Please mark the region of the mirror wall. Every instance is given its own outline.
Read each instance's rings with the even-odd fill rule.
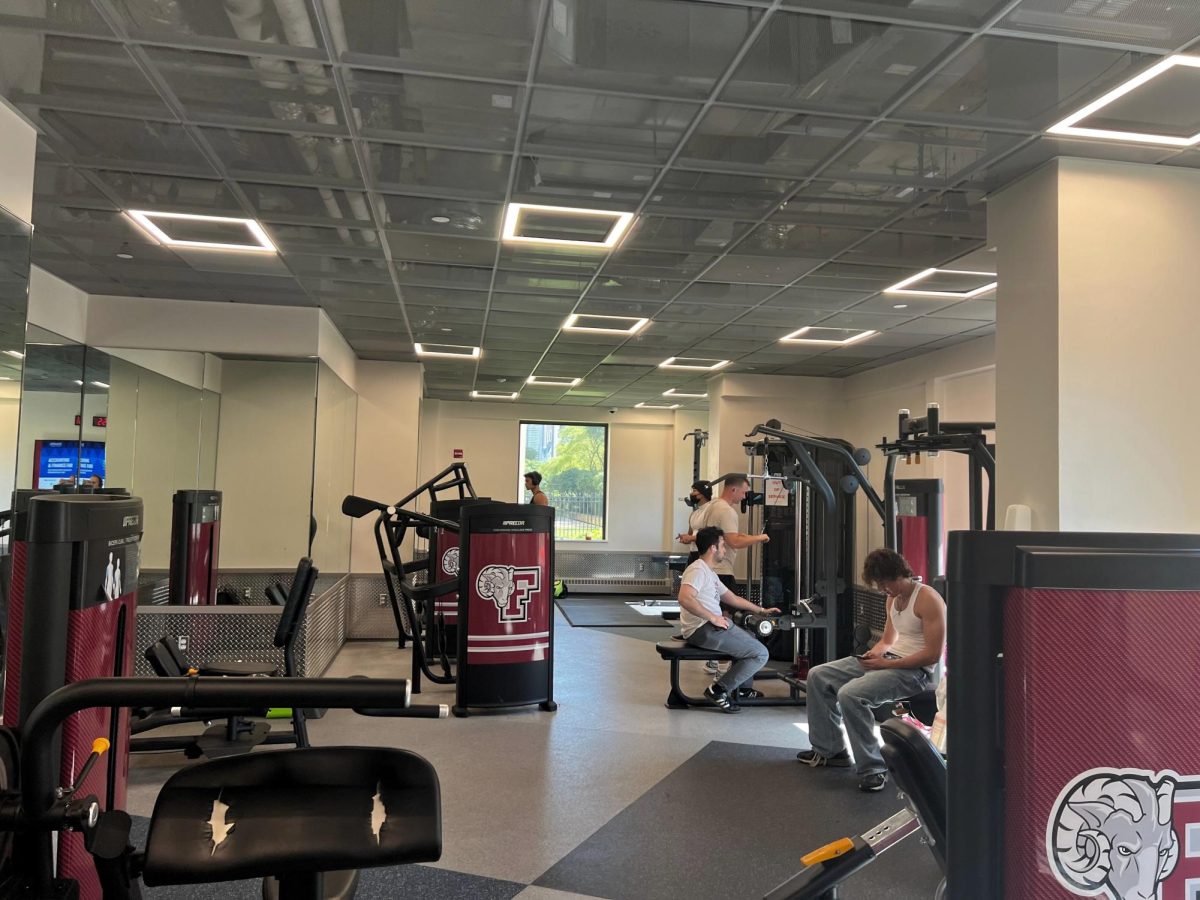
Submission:
[[[6,508],[15,483],[23,356],[25,348],[30,268],[31,230],[29,225],[0,207],[0,508]]]
[[[322,573],[349,573],[352,521],[341,512],[342,499],[353,492],[354,466],[356,442],[357,394],[326,363],[320,362],[318,372],[312,506],[315,531],[311,554],[315,564]]]

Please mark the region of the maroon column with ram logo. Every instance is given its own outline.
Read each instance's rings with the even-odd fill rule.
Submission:
[[[1200,614],[1200,536],[1159,534],[954,532],[950,540],[948,767],[948,898],[1038,900],[1101,896],[1117,900],[1193,900],[1200,888],[1200,746],[1189,718],[1200,703],[1200,651],[1187,626]]]
[[[458,661],[455,715],[465,716],[469,707],[505,707],[538,704],[548,712],[558,708],[553,699],[553,612],[554,510],[550,507],[495,503],[464,505],[460,520],[458,623]]]
[[[457,654],[458,640],[458,592],[452,592],[433,598],[432,621],[426,623],[426,651],[430,658],[436,659],[439,652],[437,629],[437,618],[441,616],[442,632],[440,647],[444,647],[451,659]],[[438,528],[431,532],[429,547],[432,575],[429,583],[439,583],[460,578],[460,539],[458,530]],[[431,501],[430,516],[452,522],[459,522],[463,506],[490,502],[490,498],[464,498]]]
[[[131,676],[143,501],[120,495],[45,495],[33,496],[17,524],[6,665],[5,726],[19,728],[39,702],[62,685],[93,678]],[[124,808],[128,771],[128,709],[89,709],[72,715],[65,723],[56,749],[60,786],[71,785],[98,738],[108,738],[112,748],[78,788],[77,796],[95,795],[103,809]],[[100,900],[101,892],[93,861],[79,833],[65,832],[59,838],[57,861],[59,877],[78,880],[81,900]]]

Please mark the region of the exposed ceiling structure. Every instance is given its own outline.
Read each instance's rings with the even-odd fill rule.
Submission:
[[[738,0],[0,0],[0,91],[41,128],[35,201],[34,262],[91,293],[323,307],[363,359],[415,360],[414,344],[482,349],[467,356],[425,356],[427,396],[465,400],[474,391],[538,402],[601,406],[675,405],[663,392],[702,394],[711,362],[729,360],[719,371],[841,377],[986,334],[994,328],[994,295],[955,275],[932,275],[938,295],[881,292],[931,267],[994,274],[986,243],[985,195],[1058,155],[1200,167],[1200,150],[1135,143],[1049,137],[1044,131],[1088,102],[1192,43],[1200,32],[1200,3],[1156,0]],[[513,202],[634,213],[631,229],[616,246],[601,248],[502,241],[506,207]],[[123,213],[132,210],[241,217],[260,222],[279,254],[205,250],[159,243]],[[612,329],[563,329],[570,316]],[[660,368],[669,357],[702,361],[693,368]],[[591,241],[604,231],[591,222],[574,235]],[[553,233],[527,212],[528,234]],[[706,404],[696,396],[675,398],[687,409]]]

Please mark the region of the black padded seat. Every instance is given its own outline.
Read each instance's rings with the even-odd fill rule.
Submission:
[[[730,660],[734,658],[727,654],[698,647],[679,640],[656,642],[656,649],[662,659],[669,660]]]
[[[909,798],[930,839],[931,849],[943,872],[946,872],[947,771],[945,760],[925,735],[908,723],[894,719],[881,724],[880,729],[884,744],[882,754],[898,786]]]
[[[276,676],[279,672],[278,667],[271,663],[259,661],[246,661],[238,660],[234,661],[206,662],[200,669],[200,674],[206,676],[250,677],[257,676]]]
[[[179,771],[168,780],[157,797],[147,842],[143,880],[149,886],[201,883],[437,861],[442,850],[439,782],[432,764],[412,752],[385,748],[327,748],[323,747],[250,754],[216,760]],[[223,830],[223,839],[214,843],[214,830]]]

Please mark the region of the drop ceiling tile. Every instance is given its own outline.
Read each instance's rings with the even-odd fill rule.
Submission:
[[[894,314],[862,313],[856,309],[848,311],[840,312],[819,323],[826,327],[882,330],[896,326],[908,320],[910,317],[901,313]]]
[[[996,300],[974,299],[973,300],[961,301],[931,314],[938,317],[979,320],[994,322],[996,318]]]
[[[912,273],[912,267],[887,267],[875,265],[862,265],[839,262],[826,263],[804,278],[797,287],[805,289],[811,288],[825,290],[850,291],[859,291],[866,295],[873,293],[893,284]]]
[[[495,239],[499,237],[503,205],[479,200],[444,199],[384,193],[381,197],[390,227],[401,230],[414,230],[438,235]]]
[[[433,236],[390,231],[386,237],[394,259],[446,263],[454,265],[490,265],[495,261],[497,242],[483,239]]]
[[[680,301],[687,302],[741,306],[750,306],[762,301],[779,289],[775,286],[767,285],[701,281],[692,283],[679,296]]]
[[[191,174],[210,178],[217,175],[199,149],[188,136],[182,126],[170,123],[45,110],[38,117],[66,142],[71,161],[104,163],[118,161],[123,166],[139,168],[143,165],[167,164],[179,174]]]
[[[702,98],[707,95],[761,15],[759,9],[672,0],[640,0],[636,2],[588,3],[562,3],[552,8],[537,74],[538,82]]]
[[[942,309],[950,308],[962,302],[946,298],[941,298],[879,294],[854,306],[852,310],[856,313],[879,313],[887,315],[898,315],[917,316],[930,314]]]
[[[654,216],[642,216],[637,221],[630,233],[623,239],[622,246],[640,249],[708,253],[720,252],[747,233],[750,224],[726,219],[703,219],[669,218]]]
[[[403,285],[443,289],[453,292],[460,291],[488,291],[492,278],[491,268],[439,265],[405,261],[397,261],[395,268],[398,282]]]
[[[647,211],[665,214],[680,215],[699,214],[754,220],[773,210],[783,198],[797,186],[796,180],[787,177],[729,174],[671,168],[651,196]]]
[[[900,333],[910,333],[928,335],[932,337],[951,335],[978,328],[980,324],[978,320],[952,319],[928,316],[889,327],[889,331]]]
[[[792,309],[769,307],[762,307],[750,311],[738,320],[738,325],[767,326],[775,329],[781,336],[802,327],[814,324],[832,314],[832,310],[798,308]]]
[[[572,310],[578,300],[570,296],[557,297],[533,296],[526,294],[497,292],[492,298],[491,309],[495,312],[501,312],[530,317],[535,320],[549,319],[561,323]]]
[[[601,274],[587,292],[588,299],[645,300],[658,300],[665,302],[675,296],[687,286],[688,280],[670,277],[625,275],[605,272]]]
[[[884,231],[879,232],[847,250],[843,258],[848,262],[862,261],[866,262],[910,266],[917,270],[930,266],[936,266],[981,246],[981,241],[971,238],[961,238]]]
[[[808,109],[876,115],[923,70],[961,38],[950,32],[925,30],[875,22],[777,12],[727,86],[721,98]]]
[[[452,197],[468,195],[484,199],[502,200],[507,183],[511,160],[508,154],[473,152],[411,145],[370,142],[367,146],[374,177],[381,190],[398,193],[435,191]]]
[[[533,90],[522,153],[535,156],[544,154],[656,164],[666,161],[700,107],[695,103],[540,87]]]
[[[706,328],[710,331],[736,317],[749,308],[732,304],[720,305],[699,304],[676,301],[657,314],[655,320],[670,323],[669,328],[674,331],[684,325],[700,329]]]
[[[799,178],[812,174],[823,160],[832,155],[862,123],[854,120],[828,118],[786,111],[752,109],[718,105],[708,111],[680,154],[681,163],[698,167],[735,167],[739,170],[758,171],[765,174]]]
[[[764,306],[782,309],[807,309],[836,310],[854,306],[871,294],[861,290],[842,290],[810,286],[811,278],[807,278],[795,287],[788,288],[772,296],[765,301]]]
[[[790,283],[820,266],[823,260],[812,258],[776,258],[735,254],[729,254],[721,259],[703,274],[706,279],[782,285]]]
[[[1081,4],[1060,0],[1025,0],[1001,20],[998,27],[1043,35],[1078,38],[1097,43],[1108,42],[1155,47],[1166,50],[1180,46],[1200,33],[1200,9],[1190,4],[1161,3],[1156,0],[1135,0],[1118,4]]]
[[[987,230],[986,204],[982,192],[974,191],[949,191],[927,204],[909,212],[899,221],[890,226],[893,230],[915,232],[927,232],[950,235],[959,235],[981,239],[986,238]]]

